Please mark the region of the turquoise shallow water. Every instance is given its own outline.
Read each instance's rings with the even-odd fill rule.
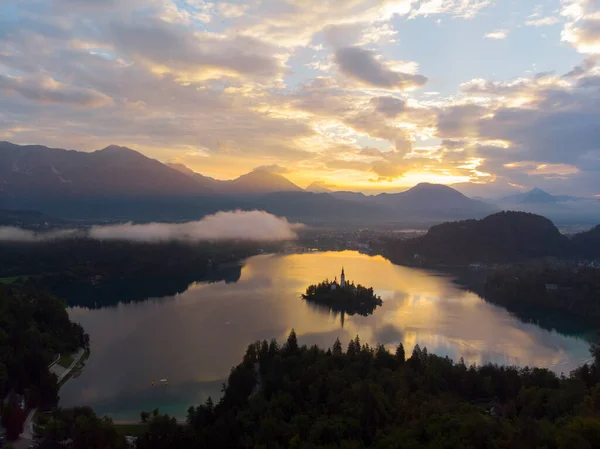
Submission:
[[[589,359],[588,343],[580,338],[542,329],[534,324],[524,323],[503,309],[483,301],[479,296],[461,289],[449,278],[433,272],[393,265],[385,259],[348,251],[285,255],[263,255],[250,258],[243,264],[238,281],[193,284],[182,294],[92,310],[78,307],[69,308],[70,318],[82,324],[91,337],[91,355],[81,376],[68,382],[60,392],[62,406],[91,405],[99,414],[108,414],[116,420],[137,421],[140,411],[159,407],[161,411],[182,418],[190,404],[204,402],[209,395],[217,398],[232,366],[240,362],[248,344],[258,339],[285,339],[291,328],[295,328],[301,343],[331,346],[337,336],[345,343],[356,335],[369,344],[382,343],[391,348],[402,341],[408,353],[416,343],[435,353],[477,364],[492,362],[503,364],[541,366],[566,373]],[[385,303],[371,316],[339,316],[308,304],[299,297],[308,285],[338,276],[343,265],[348,279],[374,288]],[[168,379],[168,386],[157,381],[164,378]]]

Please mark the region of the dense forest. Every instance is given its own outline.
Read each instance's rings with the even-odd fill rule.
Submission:
[[[373,288],[368,288],[359,284],[355,285],[349,282],[343,287],[335,283],[335,288],[332,288],[332,284],[326,280],[316,285],[310,285],[302,296],[306,301],[317,306],[336,312],[340,312],[350,315],[358,314],[364,316],[371,315],[377,307],[383,304],[381,298],[374,293]]]
[[[257,342],[249,346],[241,364],[233,368],[221,400],[215,405],[211,399],[202,405],[190,407],[185,425],[166,415],[151,416],[146,432],[137,441],[137,449],[238,448],[324,448],[380,448],[415,449],[420,448],[587,449],[600,448],[600,351],[593,350],[594,363],[581,367],[566,377],[558,377],[548,370],[487,365],[476,367],[434,355],[416,346],[408,358],[400,344],[392,354],[382,346],[361,345],[358,337],[350,342],[345,352],[338,339],[329,350],[299,345],[293,330],[281,348],[276,341]],[[63,426],[64,416],[74,412],[59,411],[48,427],[47,437],[55,435],[57,426],[62,429],[61,439],[82,435],[81,425],[77,419]],[[94,417],[91,433],[99,429],[107,436],[110,425]],[[120,449],[121,440],[113,435],[114,439],[102,447]],[[81,444],[77,448],[101,446]]]
[[[71,354],[79,348],[88,346],[89,340],[80,325],[71,322],[67,314],[64,302],[44,292],[24,287],[8,287],[0,285],[0,398],[6,398],[6,403],[2,411],[2,420],[9,433],[23,420],[21,406],[46,408],[55,405],[58,399],[58,386],[56,377],[49,372],[48,366],[58,354]],[[24,398],[25,403],[20,405],[19,395]]]
[[[475,263],[513,263],[535,258],[549,257],[570,258],[584,257],[591,258],[600,258],[600,227],[577,235],[570,239],[561,233],[551,221],[541,216],[522,212],[501,212],[479,220],[468,220],[444,223],[433,227],[423,236],[407,240],[389,240],[382,253],[395,263],[408,264],[442,264],[455,265]]]
[[[496,270],[489,275],[486,280],[483,293],[486,299],[502,306],[524,318],[542,317],[548,324],[552,319],[558,324],[552,327],[561,328],[560,319],[568,317],[572,323],[585,323],[591,328],[597,329],[600,321],[600,269],[587,267],[573,268],[557,265],[547,266],[543,264],[529,263],[529,264]]]
[[[239,242],[199,243],[195,244],[174,242],[156,243],[145,243],[121,241],[100,241],[84,238],[32,243],[0,243],[0,278],[19,278],[38,289],[46,290],[66,300],[68,304],[90,307],[103,306],[145,299],[149,296],[161,295],[166,296],[182,292],[193,282],[222,280],[235,282],[239,278],[240,270],[235,263],[262,250],[276,250],[278,244]]]

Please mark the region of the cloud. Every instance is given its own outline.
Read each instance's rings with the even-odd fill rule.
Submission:
[[[224,37],[207,33],[193,33],[177,24],[155,19],[147,18],[145,20],[133,23],[115,22],[110,25],[110,35],[116,48],[143,64],[158,65],[157,70],[164,71],[184,72],[191,78],[212,78],[224,73],[262,77],[275,77],[283,68],[280,60],[276,57],[274,48],[253,38],[241,36]]]
[[[574,67],[573,69],[563,76],[564,78],[577,77],[584,75],[590,72],[596,65],[598,61],[599,57],[597,56],[592,56],[587,58],[580,64]]]
[[[277,174],[281,174],[282,175],[290,172],[291,171],[287,168],[278,164],[269,164],[267,165],[262,165],[254,168],[253,171],[265,171],[271,173]]]
[[[411,18],[421,15],[428,16],[438,14],[449,14],[455,17],[461,17],[467,19],[471,19],[477,15],[481,10],[493,3],[492,0],[424,0],[419,2],[417,6],[413,8],[410,14]]]
[[[220,240],[239,240],[262,241],[290,240],[296,237],[294,230],[285,218],[280,218],[263,211],[236,211],[232,212],[220,212],[206,217],[199,221],[177,224],[158,223],[142,224],[137,225],[129,223],[120,225],[91,227],[90,237],[101,240],[126,240],[144,242],[157,242],[173,240],[187,241]]]
[[[370,103],[374,106],[376,111],[380,113],[389,118],[394,118],[403,112],[407,109],[406,101],[398,98],[392,97],[386,96],[388,97],[375,97],[370,100]]]
[[[52,231],[40,233],[20,228],[12,227],[0,227],[0,242],[4,241],[21,242],[26,242],[30,243],[48,241],[72,238],[78,235],[81,235],[79,230],[66,230]]]
[[[499,29],[488,33],[483,36],[488,39],[501,40],[506,39],[508,36],[509,31],[505,29]]]
[[[69,229],[40,233],[13,227],[0,227],[0,241],[29,242],[41,242],[68,238],[85,237],[100,240],[123,240],[139,242],[155,243],[169,241],[195,242],[199,241],[216,240],[278,241],[295,239],[298,225],[292,225],[284,218],[277,217],[265,211],[247,211],[220,212],[207,216],[199,221],[176,224],[164,223],[134,224],[130,223],[106,226],[94,226],[87,231]]]
[[[249,5],[240,4],[236,3],[224,2],[220,1],[217,5],[220,14],[227,18],[237,18],[242,16],[250,7]]]
[[[547,16],[549,17],[533,17],[526,21],[524,25],[536,27],[550,26],[556,24],[560,22],[560,18],[552,16]]]
[[[520,161],[506,164],[503,167],[510,169],[525,170],[526,175],[539,176],[565,176],[575,174],[580,171],[577,167],[567,164],[551,164],[533,161]]]
[[[48,104],[57,103],[76,106],[78,107],[99,108],[113,104],[113,100],[108,96],[94,90],[74,87],[58,82],[50,77],[46,77],[41,79],[24,79],[0,74],[0,89],[10,93],[15,93],[41,104]]]
[[[567,22],[564,27],[562,33],[562,40],[571,43],[580,53],[595,54],[600,54],[600,6],[597,0],[563,0],[562,15],[567,18]]]
[[[508,184],[531,186],[532,178],[544,180],[535,182],[540,187],[566,191],[577,195],[600,187],[600,182],[597,178],[600,170],[600,152],[597,147],[600,136],[600,92],[597,88],[597,74],[595,58],[589,58],[562,77],[550,74],[519,79],[507,82],[491,82],[483,80],[473,80],[460,86],[465,97],[458,101],[449,102],[438,109],[437,137],[454,140],[442,142],[443,160],[447,163],[449,156],[480,158],[482,163],[476,168],[476,175],[481,179],[479,172],[491,174],[490,179],[502,179]]]
[[[416,75],[395,71],[377,59],[373,51],[364,49],[359,47],[343,47],[335,51],[334,59],[340,70],[343,74],[356,81],[368,86],[396,90],[404,90],[409,88],[420,87],[427,83],[427,78],[421,75]]]
[[[328,25],[323,31],[324,40],[329,45],[335,48],[341,48],[351,46],[359,42],[364,29],[364,24],[358,23],[349,23],[337,25]]]
[[[407,172],[406,166],[400,164],[396,164],[383,160],[385,161],[373,161],[371,168],[372,172],[373,172],[379,176],[378,181],[391,181],[396,178],[402,175]]]
[[[21,0],[4,5],[0,1],[0,98],[0,138],[21,143],[37,142],[56,147],[90,150],[113,143],[135,147],[148,156],[164,161],[177,157],[200,172],[219,179],[236,177],[256,166],[277,164],[292,169],[302,179],[324,178],[367,184],[374,174],[385,180],[405,176],[403,183],[434,173],[483,180],[485,175],[524,185],[525,168],[507,169],[504,164],[521,160],[547,164],[547,170],[564,172],[575,166],[580,172],[567,174],[545,173],[534,178],[557,183],[555,176],[570,177],[564,188],[588,190],[600,186],[595,177],[599,166],[597,134],[600,70],[595,66],[598,0],[563,0],[561,9],[562,39],[590,57],[562,77],[548,73],[509,80],[499,75],[462,84],[457,89],[445,81],[470,75],[460,53],[454,54],[456,76],[443,72],[426,73],[435,81],[436,96],[410,90],[427,82],[415,63],[396,61],[409,54],[418,54],[418,61],[440,71],[425,52],[403,53],[407,47],[388,43],[404,37],[401,26],[411,17],[430,26],[439,39],[449,18],[471,19],[494,2],[485,0],[350,0],[335,3],[311,0],[245,2],[201,0]],[[525,25],[540,27],[556,20],[556,11],[536,7]],[[487,20],[469,24],[472,31],[516,26]],[[440,46],[442,52],[455,51],[450,40]],[[316,67],[325,70],[328,76],[316,76]],[[548,33],[548,48],[552,47],[552,33]],[[561,52],[556,63],[565,62]]]
[[[478,121],[484,115],[486,111],[485,107],[474,104],[467,104],[463,105],[451,106],[441,110],[438,115],[437,131],[440,138],[453,138],[476,137],[479,135]]]

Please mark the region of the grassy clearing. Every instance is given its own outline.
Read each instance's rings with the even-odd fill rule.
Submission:
[[[138,437],[145,433],[148,428],[148,423],[139,423],[135,424],[113,424],[118,433],[122,435],[129,435],[133,436]]]
[[[66,369],[70,367],[74,360],[73,356],[69,354],[62,354],[59,359],[60,360],[56,363],[60,366]]]

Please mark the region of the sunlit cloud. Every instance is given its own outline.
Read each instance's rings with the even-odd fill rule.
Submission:
[[[529,26],[538,27],[550,26],[556,24],[560,22],[560,18],[552,16],[547,16],[549,17],[533,17],[525,21],[525,25]]]
[[[600,54],[600,10],[598,6],[597,0],[563,0],[562,14],[568,20],[563,29],[562,36],[562,40],[568,42],[576,47],[581,53],[594,54]]]
[[[505,29],[499,29],[485,34],[484,37],[488,39],[501,40],[505,39],[508,37],[509,31]]]
[[[144,0],[91,2],[84,0],[24,0],[0,3],[3,20],[0,41],[0,138],[21,143],[35,143],[90,151],[114,143],[126,145],[162,161],[175,160],[211,177],[230,179],[259,167],[281,174],[302,186],[314,183],[372,192],[398,190],[419,182],[472,183],[493,188],[529,185],[528,180],[592,195],[599,191],[600,91],[598,12],[596,0],[565,0],[551,10],[529,4],[478,0],[355,0],[343,2],[265,0],[260,2]],[[547,31],[547,39],[532,42],[545,48],[532,53],[528,36]],[[502,20],[514,7],[521,23]],[[503,38],[516,54],[509,59]],[[427,39],[418,33],[427,29]]]

